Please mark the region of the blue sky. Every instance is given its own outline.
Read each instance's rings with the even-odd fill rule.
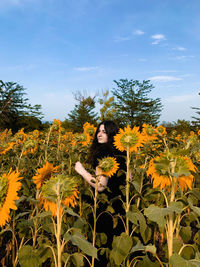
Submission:
[[[31,104],[41,104],[44,115],[44,120],[65,119],[76,103],[72,92],[82,91],[88,95],[101,95],[104,90],[115,88],[113,81],[126,78],[141,81],[150,80],[155,87],[150,96],[154,98],[160,97],[164,107],[160,120],[172,122],[178,119],[191,120],[191,116],[196,115],[191,106],[200,107],[200,58],[200,0],[76,0],[0,0],[0,79],[5,82],[10,81],[17,82],[27,88],[26,92]]]

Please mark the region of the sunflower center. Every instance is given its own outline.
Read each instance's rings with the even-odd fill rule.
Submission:
[[[146,129],[146,133],[151,136],[154,134],[154,128],[150,126],[149,125]]]
[[[132,147],[137,144],[139,138],[138,137],[135,133],[130,133],[132,134],[124,134],[121,138],[121,140],[120,140],[123,146],[126,147]]]
[[[87,129],[86,132],[91,135],[95,134],[94,133],[94,128],[91,127]]]
[[[86,134],[79,134],[75,135],[75,140],[78,142],[83,142],[87,140],[87,138]]]
[[[3,204],[7,194],[8,186],[8,180],[6,178],[2,177],[0,177],[0,208],[1,208]]]
[[[106,158],[102,160],[101,160],[99,164],[99,166],[102,170],[103,172],[107,172],[111,170],[113,168],[114,164],[112,159],[110,158]]]

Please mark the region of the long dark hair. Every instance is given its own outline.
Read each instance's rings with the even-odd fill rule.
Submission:
[[[117,125],[114,121],[108,120],[104,120],[98,125],[93,141],[89,151],[88,162],[94,166],[96,162],[98,156],[100,155],[100,158],[103,152],[106,152],[107,155],[113,155],[115,151],[115,149],[113,145],[114,137],[117,133],[118,133],[119,129]],[[107,143],[103,144],[101,144],[98,142],[97,135],[99,131],[99,129],[101,125],[104,125],[106,133],[108,137],[108,139]]]

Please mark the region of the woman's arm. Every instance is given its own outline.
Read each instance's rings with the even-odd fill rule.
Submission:
[[[76,172],[80,174],[87,182],[89,184],[93,187],[95,188],[95,181],[96,178],[94,177],[87,171],[86,170],[80,162],[78,162],[80,161],[76,162],[75,167]],[[109,179],[104,176],[98,174],[98,169],[96,169],[96,174],[98,177],[98,183],[97,188],[98,192],[102,192],[106,187]],[[94,182],[92,182],[93,180]]]

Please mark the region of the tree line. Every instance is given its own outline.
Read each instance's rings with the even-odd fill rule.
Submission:
[[[113,120],[121,127],[128,125],[132,127],[136,125],[141,127],[144,124],[150,124],[154,126],[158,125],[163,107],[160,98],[151,98],[149,95],[154,88],[148,79],[141,82],[139,80],[127,79],[121,79],[119,80],[114,80],[115,87],[111,90],[107,90],[100,96],[89,96],[79,91],[74,94],[74,96],[76,103],[73,110],[69,112],[67,118],[61,123],[64,128],[72,130],[76,132],[81,131],[84,123],[87,122],[97,125],[100,121],[107,119]],[[15,82],[4,82],[0,79],[0,129],[10,129],[14,132],[16,132],[23,127],[25,131],[31,131],[35,129],[42,130],[46,128],[49,124],[48,122],[44,123],[42,121],[43,115],[41,105],[37,104],[33,106],[29,103],[29,100],[26,96],[26,89],[21,85]],[[200,122],[199,114],[200,116],[200,108],[192,107],[195,111],[198,117],[191,117],[195,120],[190,123],[189,121],[181,120],[171,123],[165,122],[167,128],[175,128],[181,130],[190,129],[193,127],[199,126]],[[98,105],[100,109],[96,109]]]

